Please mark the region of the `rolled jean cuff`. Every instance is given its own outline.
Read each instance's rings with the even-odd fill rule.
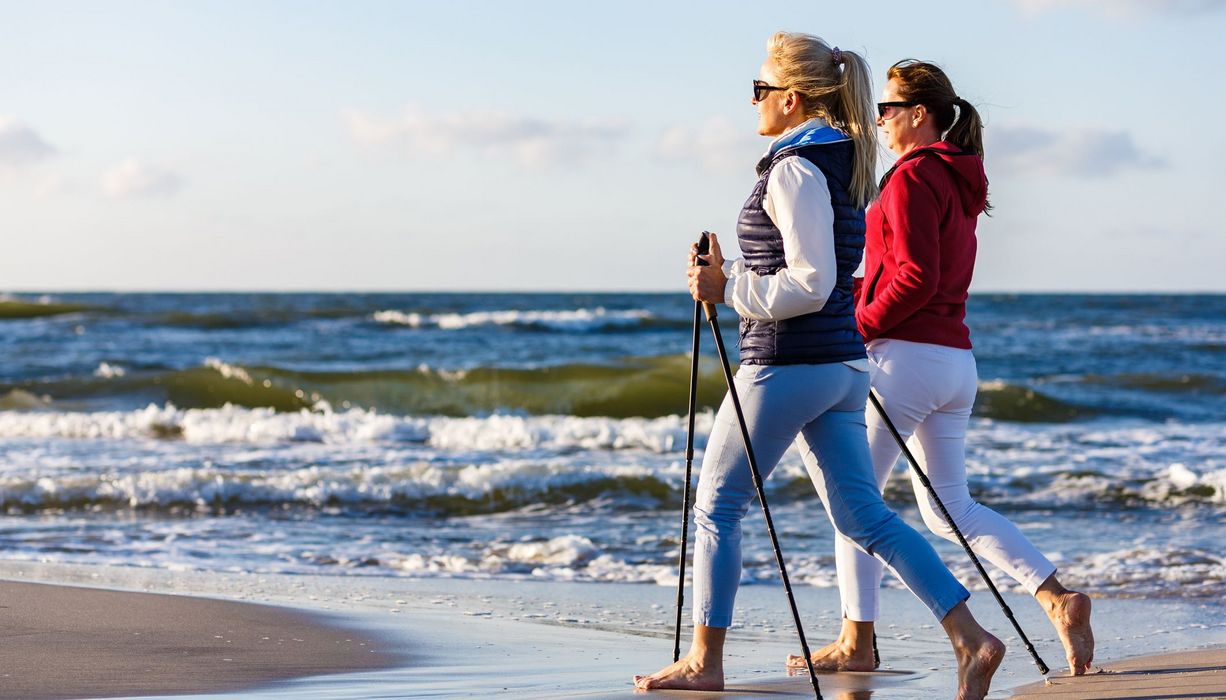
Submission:
[[[697,625],[703,625],[707,627],[728,629],[731,625],[731,615],[714,615],[709,611],[702,611],[695,609],[693,616],[693,622]]]
[[[939,621],[943,620],[953,609],[970,598],[970,594],[968,590],[959,583],[956,589],[952,589],[938,599],[934,598],[932,601],[926,601],[930,610],[937,619]]]
[[[875,622],[879,617],[879,597],[876,591],[866,591],[860,593],[860,601],[855,604],[844,604],[842,608],[842,617],[853,622]]]
[[[1049,578],[1056,573],[1057,567],[1049,562],[1047,562],[1047,566],[1036,568],[1032,574],[1027,576],[1023,576],[1019,581],[1028,592],[1033,596],[1035,595],[1042,584]]]

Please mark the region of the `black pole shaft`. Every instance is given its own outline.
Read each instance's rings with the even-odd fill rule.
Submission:
[[[686,458],[679,563],[673,661],[678,662],[680,655],[681,624],[683,611],[689,516],[691,507],[691,478],[693,461],[697,390],[699,367],[699,355],[701,316],[701,303],[695,300],[692,335],[692,354],[689,391],[687,438],[685,454]]]
[[[739,424],[755,488],[760,502],[778,566],[799,637],[809,676],[817,699],[822,698],[816,674],[812,664],[810,649],[807,642],[784,561],[765,496],[762,478],[751,445],[749,432],[737,394],[732,373],[713,304],[705,303],[704,309],[715,339],[716,346],[728,390]]]
[[[1050,669],[1041,658],[1015,618],[1011,610],[998,591],[987,572],[963,535],[936,492],[930,481],[907,446],[905,441],[886,413],[875,392],[870,389],[869,396],[870,401],[882,419],[916,475],[926,489],[947,523],[956,535],[957,539],[974,564],[1004,613],[1020,637],[1042,675],[1048,674]]]

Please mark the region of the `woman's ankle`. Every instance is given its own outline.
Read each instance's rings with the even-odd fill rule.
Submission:
[[[845,648],[855,650],[871,648],[876,624],[872,621],[855,621],[845,617],[842,621],[842,625],[837,642]]]
[[[978,643],[987,633],[973,616],[965,602],[961,602],[953,608],[941,621],[942,626],[955,648],[970,647]]]
[[[1045,610],[1050,612],[1063,597],[1068,595],[1072,592],[1064,587],[1057,578],[1054,571],[1048,578],[1044,580],[1035,593],[1035,598]]]
[[[693,661],[701,664],[705,667],[713,665],[722,665],[723,650],[727,629],[695,624],[694,636],[687,656]]]

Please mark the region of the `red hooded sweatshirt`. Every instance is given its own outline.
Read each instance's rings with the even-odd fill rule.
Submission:
[[[970,334],[964,322],[966,301],[976,256],[976,220],[986,204],[987,182],[980,156],[943,141],[909,152],[888,172],[878,201],[866,213],[865,277],[856,284],[857,323],[866,342],[878,338],[891,338],[971,349]]]

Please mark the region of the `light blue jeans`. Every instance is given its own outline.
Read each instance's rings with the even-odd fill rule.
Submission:
[[[870,376],[841,363],[813,365],[742,366],[734,378],[762,478],[766,479],[794,440],[834,527],[894,571],[939,620],[970,595],[945,567],[930,544],[884,504],[874,476],[866,438],[865,411]],[[714,424],[702,462],[695,503],[694,622],[712,627],[729,628],[741,573],[741,522],[756,494],[731,398],[725,397]]]

